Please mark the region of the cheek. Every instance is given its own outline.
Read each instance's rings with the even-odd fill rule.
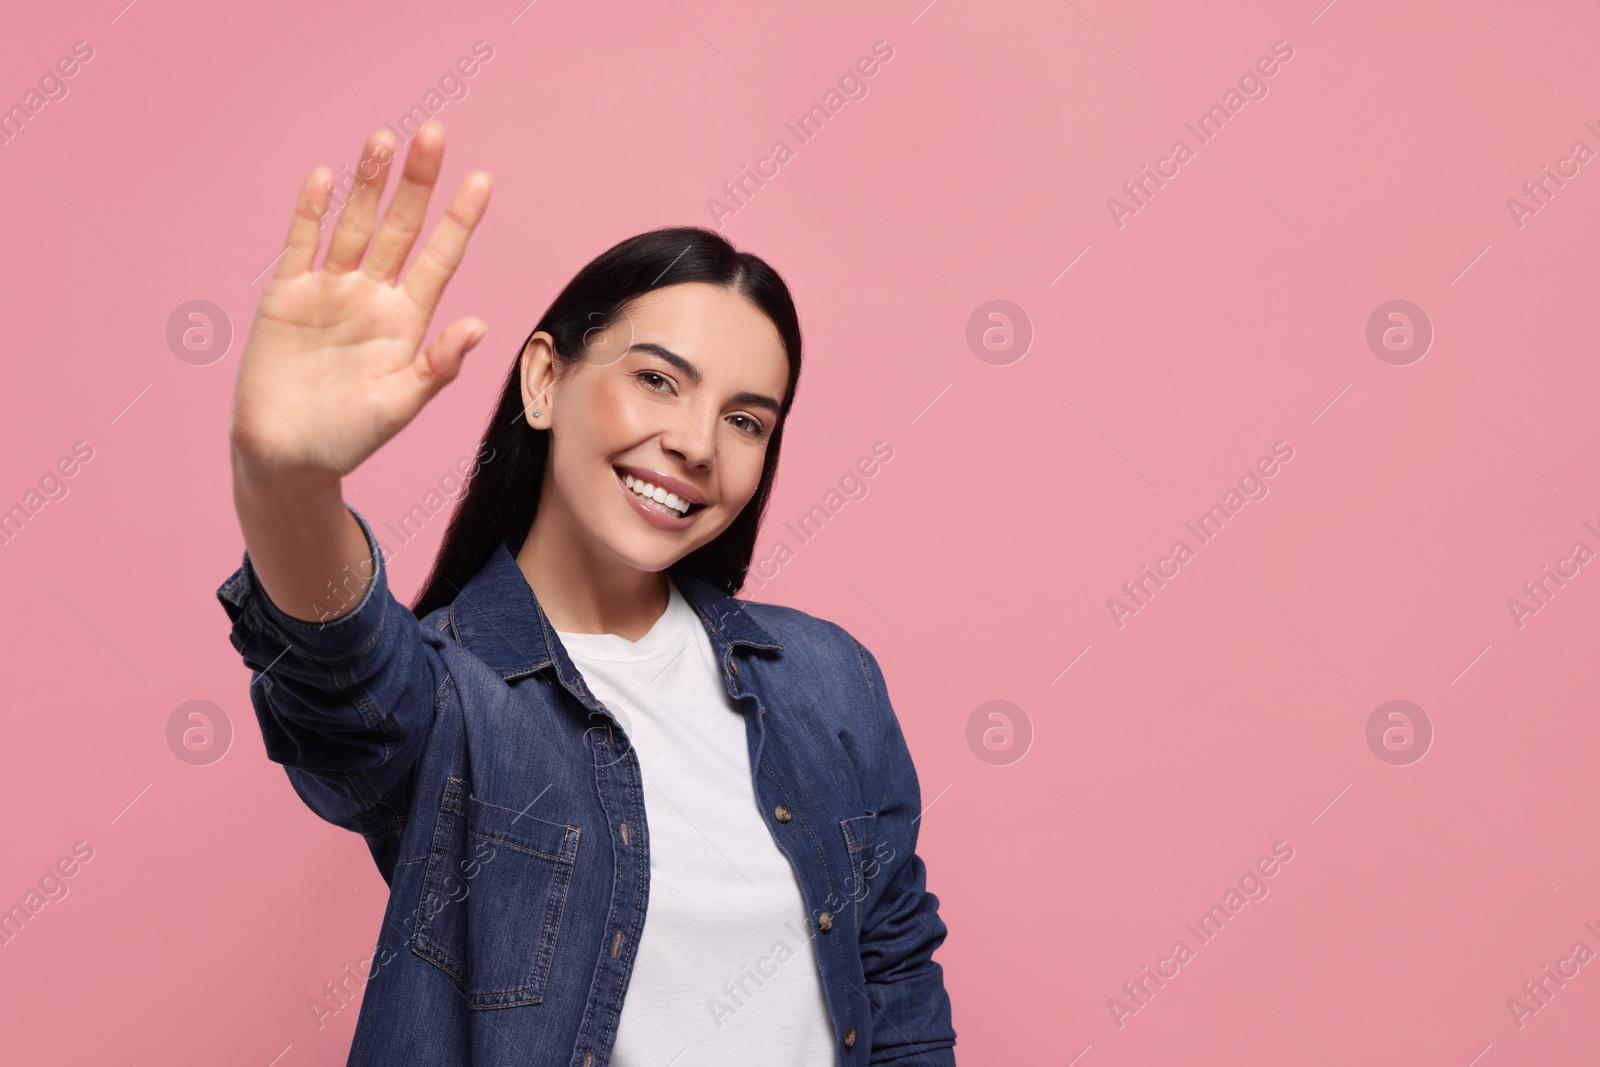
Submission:
[[[721,478],[722,500],[726,502],[730,513],[736,515],[753,499],[759,487],[764,468],[766,451],[763,447],[746,447],[737,449],[724,449],[721,456],[725,464]]]
[[[582,409],[591,414],[590,430],[598,435],[607,433],[611,428],[631,424],[637,416],[624,388],[625,383],[619,375],[611,374],[596,384],[590,396],[584,400]]]
[[[563,421],[563,431],[577,430],[574,436],[582,442],[582,450],[604,457],[627,447],[647,431],[651,406],[629,389],[629,382],[621,375],[608,375],[594,383],[586,395],[572,397],[568,403],[568,418]],[[578,415],[577,426],[572,417]]]
[[[615,391],[600,383],[584,389],[570,389],[563,395],[557,429],[550,437],[550,464],[557,485],[573,501],[590,498],[600,487],[607,472],[603,465],[605,457],[618,450],[617,441],[628,419],[627,406],[617,396]]]

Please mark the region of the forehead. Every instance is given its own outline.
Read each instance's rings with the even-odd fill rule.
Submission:
[[[736,370],[743,375],[776,376],[779,388],[787,378],[787,357],[782,339],[770,318],[746,297],[722,287],[700,282],[689,282],[653,290],[634,300],[619,323],[628,343],[657,343],[694,362],[703,373],[724,375]]]

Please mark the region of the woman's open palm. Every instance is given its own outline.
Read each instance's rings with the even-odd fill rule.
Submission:
[[[318,166],[301,189],[284,251],[260,301],[241,360],[230,423],[232,446],[263,471],[346,475],[403,428],[429,399],[458,374],[464,353],[481,338],[485,324],[469,316],[451,324],[422,349],[422,342],[438,300],[464,255],[469,238],[488,201],[493,179],[485,171],[468,174],[403,279],[400,272],[419,233],[443,157],[444,131],[431,121],[411,140],[399,186],[379,224],[376,211],[394,155],[392,136],[381,130],[367,141],[352,196],[339,217],[322,265],[313,270],[331,186]]]

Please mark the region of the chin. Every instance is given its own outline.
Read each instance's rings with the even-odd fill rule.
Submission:
[[[638,570],[651,573],[664,571],[700,546],[700,542],[678,544],[664,543],[665,539],[656,539],[646,536],[626,539],[625,543],[603,542],[615,558]]]

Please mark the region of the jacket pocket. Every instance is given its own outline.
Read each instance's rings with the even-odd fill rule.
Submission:
[[[863,815],[841,820],[841,826],[850,862],[850,872],[845,892],[852,905],[851,911],[857,914],[857,922],[859,930],[859,908],[868,891],[867,883],[878,865],[873,861],[876,813],[868,813]]]
[[[451,776],[447,782],[422,885],[412,949],[451,976],[473,1009],[539,1004],[549,975],[580,836],[579,828],[541,820],[479,799],[466,781]]]

